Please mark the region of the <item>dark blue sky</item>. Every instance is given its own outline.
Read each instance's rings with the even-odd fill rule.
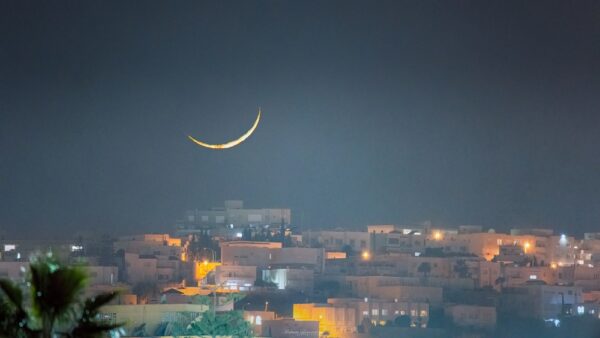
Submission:
[[[291,207],[297,221],[302,212],[304,225],[316,227],[431,221],[441,224],[479,224],[505,229],[511,226],[550,226],[564,232],[600,231],[600,1],[179,1],[175,2],[73,1],[2,1],[0,9],[0,228],[11,234],[60,234],[75,230],[138,231],[169,229],[185,209],[220,205],[223,199],[243,199],[253,207]],[[218,152],[200,149],[185,138],[186,133],[216,144],[236,137],[250,127],[260,104],[264,118],[253,136],[234,150]]]

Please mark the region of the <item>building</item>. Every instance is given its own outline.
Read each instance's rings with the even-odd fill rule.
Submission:
[[[577,305],[583,303],[583,295],[581,287],[571,286],[547,285],[537,282],[532,282],[525,286],[516,288],[509,288],[504,290],[501,296],[500,310],[506,313],[510,313],[519,317],[549,320],[557,319],[562,315],[575,314]]]
[[[177,222],[176,227],[176,232],[177,236],[185,236],[190,234],[199,233],[222,236],[225,238],[241,238],[241,233],[245,227],[262,226],[278,227],[291,224],[291,210],[286,208],[275,208],[245,209],[243,201],[237,200],[229,200],[225,202],[223,207],[214,208],[207,210],[190,210],[185,213],[184,219]]]
[[[319,248],[303,248],[295,247],[283,248],[281,243],[273,242],[232,241],[221,243],[221,261],[223,265],[242,265],[255,266],[260,269],[283,268],[311,269],[318,273],[323,271],[325,259],[325,253],[323,249]]]
[[[326,331],[329,337],[343,337],[349,334],[358,332],[359,326],[368,321],[372,325],[384,325],[389,322],[400,316],[409,316],[411,320],[411,326],[426,327],[429,314],[429,305],[426,303],[419,303],[396,301],[390,301],[371,298],[334,298],[329,300],[324,304],[294,304],[293,311],[293,316],[295,320],[302,321],[306,320],[319,322],[319,334],[323,336]]]
[[[220,265],[215,268],[215,284],[220,285],[225,288],[235,290],[242,290],[240,291],[248,290],[252,287],[257,279],[257,266],[233,265]]]
[[[319,332],[319,322],[315,320],[296,320],[292,318],[280,318],[282,319],[264,320],[262,323],[262,337],[283,338],[316,338],[320,337]]]
[[[307,269],[287,269],[281,268],[279,269],[270,269],[262,271],[262,280],[276,284],[278,289],[293,290],[303,292],[310,295],[313,291],[314,285],[314,271]]]
[[[497,319],[496,308],[491,306],[466,305],[464,304],[454,304],[445,307],[444,312],[446,317],[450,318],[453,324],[460,327],[478,328],[481,329],[492,330],[495,328]]]
[[[168,334],[172,330],[174,326],[181,327],[185,327],[194,320],[201,317],[202,313],[208,310],[208,306],[195,304],[146,304],[142,305],[112,305],[104,306],[100,311],[101,317],[112,324],[119,323],[125,323],[125,330],[129,335],[136,329],[144,331],[147,335],[154,336],[162,336]]]

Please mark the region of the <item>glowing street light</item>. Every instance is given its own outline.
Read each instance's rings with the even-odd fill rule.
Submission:
[[[362,255],[363,260],[369,260],[370,258],[370,253],[367,251],[363,251],[361,257]]]
[[[531,245],[529,242],[525,242],[523,246],[524,251],[526,254]]]
[[[441,231],[437,230],[433,233],[433,236],[434,240],[438,241],[442,239],[443,236]]]

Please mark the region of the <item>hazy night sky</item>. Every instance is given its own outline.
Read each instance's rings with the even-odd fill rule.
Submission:
[[[10,234],[65,235],[74,230],[129,231],[169,230],[186,209],[219,206],[224,199],[244,199],[249,207],[291,207],[296,221],[303,212],[305,227],[356,226],[377,223],[412,223],[430,220],[440,225],[477,224],[505,229],[511,226],[550,226],[566,232],[600,231],[600,1],[302,1],[142,1],[0,2],[0,227]],[[251,126],[260,104],[264,116],[254,135],[238,147],[228,151],[212,151],[197,147],[186,139],[186,133],[215,144],[237,137]]]

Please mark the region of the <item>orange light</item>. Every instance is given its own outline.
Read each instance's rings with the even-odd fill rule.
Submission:
[[[556,269],[557,268],[557,264],[555,263],[551,263],[550,267],[553,269]]]
[[[527,252],[530,247],[531,246],[529,242],[525,242],[523,246],[525,254],[526,252],[527,254]]]
[[[367,251],[363,251],[362,254],[362,258],[365,260],[369,260],[370,258],[370,253]]]
[[[434,241],[435,240],[441,240],[442,238],[442,232],[440,231],[435,231],[433,234]]]
[[[203,263],[204,265],[208,265],[208,260],[204,260]]]

